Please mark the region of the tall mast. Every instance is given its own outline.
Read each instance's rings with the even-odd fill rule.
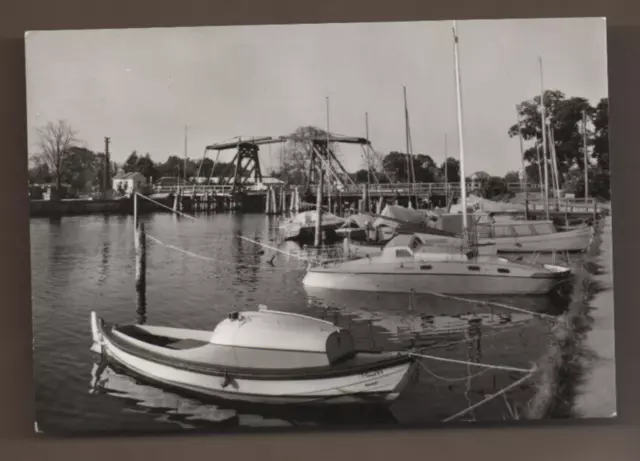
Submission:
[[[444,174],[445,190],[446,206],[448,203],[448,138],[446,133],[445,132],[444,141]]]
[[[462,211],[463,225],[462,223],[463,239],[468,241],[469,237],[468,231],[467,210],[466,183],[464,160],[464,138],[463,115],[463,109],[461,83],[461,79],[459,61],[459,41],[457,33],[457,22],[453,20],[454,53],[456,84],[457,108],[457,113],[460,165],[460,181],[462,204]]]
[[[186,184],[187,176],[188,152],[187,150],[188,140],[187,142],[188,134],[188,127],[186,124],[184,127],[184,164],[183,179]]]
[[[367,159],[366,157],[367,165],[367,183],[370,187],[370,173],[371,169],[370,158],[370,144],[367,144],[366,147]],[[370,141],[369,136],[368,112],[366,112],[365,115],[366,138],[368,142]]]
[[[523,138],[522,131],[522,125],[520,113],[520,109],[518,105],[516,105],[517,124],[518,128],[519,139],[521,155],[522,175],[522,187],[525,193],[525,204],[527,204],[528,209],[528,180],[526,170],[524,154]]]
[[[545,93],[544,88],[543,71],[542,58],[539,57],[541,92],[540,108],[541,110],[541,123],[543,151],[544,173],[544,203],[546,218],[549,221],[549,190],[547,152],[546,120],[546,116],[544,100],[544,95]]]
[[[584,172],[585,190],[584,195],[585,193],[585,203],[588,198],[588,168],[589,162],[588,162],[587,139],[587,124],[586,111],[584,110],[582,111],[583,139],[583,144],[584,166]]]
[[[412,192],[415,186],[415,175],[414,168],[413,155],[410,142],[410,133],[409,118],[407,98],[406,91],[406,86],[403,86],[403,91],[405,114],[405,133],[406,143],[407,159],[408,169],[407,173],[409,177],[409,181],[412,185]]]

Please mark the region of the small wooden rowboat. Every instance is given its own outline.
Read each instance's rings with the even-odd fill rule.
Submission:
[[[192,393],[251,403],[286,404],[388,403],[396,399],[407,384],[417,365],[414,357],[404,352],[359,352],[354,349],[354,342],[350,332],[325,321],[297,314],[273,311],[262,308],[257,311],[234,313],[217,325],[213,331],[184,329],[141,325],[110,325],[98,318],[95,312],[91,313],[92,350],[119,364],[139,376],[155,382]]]

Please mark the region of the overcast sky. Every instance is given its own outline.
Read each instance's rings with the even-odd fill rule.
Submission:
[[[154,160],[164,161],[170,153],[183,154],[184,126],[189,125],[188,156],[200,158],[206,145],[239,136],[276,136],[290,133],[302,125],[326,126],[325,97],[330,97],[331,132],[355,136],[365,136],[365,112],[369,113],[370,137],[376,151],[404,150],[405,140],[402,87],[407,87],[414,152],[428,154],[441,163],[447,135],[449,155],[458,158],[455,83],[451,22],[380,23],[139,29],[29,32],[26,41],[28,117],[30,154],[37,152],[36,128],[52,120],[67,119],[90,150],[102,151],[105,135],[111,138],[112,159],[121,163],[132,151],[149,152]],[[585,19],[458,21],[465,130],[465,162],[467,174],[480,170],[499,175],[520,167],[519,142],[506,136],[509,126],[515,122],[515,104],[540,93],[538,55],[543,57],[545,87],[588,98],[593,104],[608,95],[606,60],[606,28],[605,19]],[[363,163],[360,148],[342,147],[346,167],[352,171]],[[261,148],[263,164],[277,163],[279,147]]]

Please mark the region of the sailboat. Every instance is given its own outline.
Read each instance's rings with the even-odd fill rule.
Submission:
[[[550,220],[539,220],[494,219],[491,213],[474,212],[471,216],[478,245],[482,246],[489,244],[495,245],[497,253],[541,253],[564,252],[581,252],[587,249],[593,236],[593,227],[586,224],[565,230],[560,229]],[[437,229],[452,232],[460,232],[463,218],[461,214],[442,214],[434,224]],[[422,239],[426,243],[430,243],[443,240],[426,234]]]
[[[570,269],[555,265],[534,265],[518,263],[496,256],[481,256],[473,251],[452,252],[443,247],[423,244],[416,235],[398,235],[382,249],[382,254],[329,264],[310,265],[303,280],[304,287],[350,290],[388,292],[400,292],[491,295],[498,294],[509,295],[546,294],[554,290],[571,273]],[[464,145],[461,90],[456,25],[455,21],[453,25],[457,98],[458,131],[460,150],[460,165],[463,231],[462,240],[470,243],[467,218],[465,177],[464,172]]]

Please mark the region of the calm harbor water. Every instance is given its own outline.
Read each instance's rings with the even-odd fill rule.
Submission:
[[[221,428],[244,426],[295,426],[306,425],[436,423],[464,409],[522,377],[518,374],[480,369],[425,360],[417,381],[386,411],[364,412],[325,410],[313,414],[254,407],[235,407],[225,402],[202,401],[144,383],[101,363],[90,351],[89,314],[93,310],[107,320],[122,323],[145,322],[149,324],[191,328],[212,328],[231,311],[256,308],[260,303],[274,309],[308,314],[351,328],[361,348],[395,349],[421,345],[433,356],[526,368],[544,354],[552,337],[549,323],[531,314],[429,296],[416,296],[412,303],[408,295],[317,291],[306,291],[301,284],[305,266],[294,258],[278,253],[271,266],[266,262],[274,254],[238,237],[242,236],[291,250],[295,244],[279,244],[275,219],[259,215],[200,215],[196,222],[168,214],[141,216],[150,235],[165,243],[194,253],[187,254],[150,241],[148,248],[147,296],[144,306],[137,302],[134,284],[133,218],[129,216],[89,216],[31,220],[34,358],[38,428],[47,434],[89,431],[142,431]],[[508,393],[508,403],[499,398],[461,418],[472,421],[497,421],[513,419],[509,413],[526,404],[533,394],[533,385],[525,383]],[[565,306],[561,300],[542,296],[516,299],[494,299],[532,312],[561,313]]]

